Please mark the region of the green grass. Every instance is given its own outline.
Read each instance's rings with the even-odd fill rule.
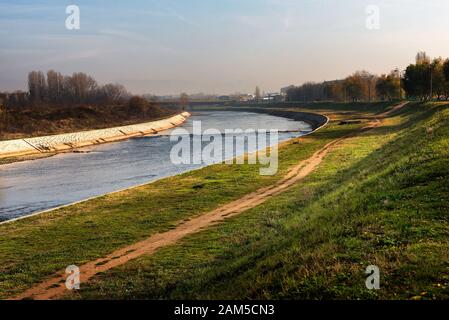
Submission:
[[[116,249],[143,239],[155,233],[171,229],[184,220],[203,213],[242,196],[260,187],[268,185],[281,178],[289,167],[306,158],[328,142],[356,130],[361,125],[341,126],[333,124],[327,128],[307,138],[301,138],[302,143],[292,142],[279,150],[280,170],[276,176],[259,176],[259,166],[251,165],[216,165],[166,179],[141,187],[105,196],[82,203],[8,224],[0,225],[0,298],[11,297],[69,265],[78,265],[102,257]]]
[[[383,126],[347,140],[327,156],[317,170],[291,189],[261,205],[223,223],[186,238],[176,245],[159,250],[155,255],[140,258],[97,276],[89,283],[82,283],[82,290],[66,298],[124,298],[128,299],[151,298],[301,299],[356,299],[449,298],[449,223],[449,182],[449,109],[445,106],[413,104],[404,111],[385,121]],[[257,166],[216,165],[144,186],[13,223],[0,226],[0,298],[11,296],[70,264],[80,264],[105,255],[115,249],[142,239],[156,232],[167,230],[184,220],[207,211],[279,179],[289,167],[306,158],[329,141],[356,131],[362,125],[338,126],[337,122],[297,143],[291,142],[280,149],[280,173],[272,177],[259,176]],[[380,113],[386,106],[371,108],[357,106],[349,113],[340,106],[325,108],[341,119]],[[381,272],[381,291],[370,291],[365,288],[365,267],[371,264],[379,265]],[[426,133],[429,127],[433,127],[433,133]]]
[[[346,141],[326,157],[319,169],[293,188],[261,205],[219,225],[184,239],[178,244],[161,250],[152,256],[142,257],[98,276],[91,282],[82,286],[82,290],[67,298],[186,299],[449,299],[449,107],[414,104],[398,115],[385,121],[384,125]],[[381,289],[377,291],[366,290],[364,269],[371,264],[379,265],[381,273]]]

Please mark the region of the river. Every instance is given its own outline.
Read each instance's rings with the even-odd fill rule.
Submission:
[[[155,136],[149,136],[129,139],[124,141],[94,146],[83,149],[87,153],[62,153],[52,157],[9,164],[0,166],[0,222],[28,215],[45,210],[72,203],[88,198],[131,187],[205,166],[205,164],[189,164],[175,165],[170,160],[170,151],[176,142],[171,142],[169,134],[173,129],[162,132]],[[278,140],[283,141],[311,131],[311,127],[307,123],[269,115],[245,112],[223,111],[193,112],[191,117],[180,127],[192,132],[193,121],[201,121],[202,130],[214,128],[222,132],[226,129],[276,129],[280,131]],[[296,131],[298,132],[283,132],[281,131]]]

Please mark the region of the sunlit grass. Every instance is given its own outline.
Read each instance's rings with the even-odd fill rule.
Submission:
[[[293,188],[262,205],[209,230],[190,236],[177,245],[162,249],[153,256],[141,258],[98,276],[78,294],[70,298],[131,298],[250,299],[441,299],[449,297],[449,148],[449,108],[413,105],[408,110],[385,122],[386,128],[381,127],[347,140],[326,157],[319,169]],[[381,272],[381,290],[371,291],[365,288],[365,267],[371,264],[379,265]],[[433,127],[433,132],[429,135],[427,127]]]
[[[0,297],[7,297],[19,292],[50,275],[72,264],[78,265],[103,256],[116,249],[143,239],[155,233],[171,229],[181,222],[238,198],[261,187],[271,184],[282,177],[289,167],[310,156],[315,151],[333,139],[346,135],[357,129],[361,125],[341,126],[333,124],[327,128],[310,136],[284,144],[279,153],[280,165],[278,174],[274,176],[259,176],[259,166],[251,165],[216,165],[158,181],[148,185],[108,195],[75,205],[8,224],[0,225]]]

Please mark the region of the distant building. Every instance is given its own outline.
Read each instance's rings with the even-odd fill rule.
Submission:
[[[265,95],[262,100],[268,102],[281,102],[285,100],[285,97],[279,93],[269,93]]]
[[[251,94],[242,94],[241,96],[240,94],[239,101],[244,102],[248,102],[253,101],[255,100],[255,96]]]

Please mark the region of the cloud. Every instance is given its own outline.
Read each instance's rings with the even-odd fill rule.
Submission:
[[[102,35],[110,36],[114,37],[121,38],[128,40],[140,42],[149,42],[153,40],[146,36],[138,33],[126,31],[117,30],[113,29],[102,29],[97,32],[97,34]]]
[[[191,20],[187,18],[183,15],[171,9],[166,10],[168,11],[147,10],[138,11],[135,13],[157,17],[172,18],[190,26],[199,27],[199,25]]]
[[[99,35],[109,36],[119,38],[139,44],[139,45],[150,46],[152,50],[156,50],[163,51],[169,53],[178,53],[175,49],[164,45],[157,42],[152,38],[140,33],[128,31],[113,29],[101,29],[96,33]]]

